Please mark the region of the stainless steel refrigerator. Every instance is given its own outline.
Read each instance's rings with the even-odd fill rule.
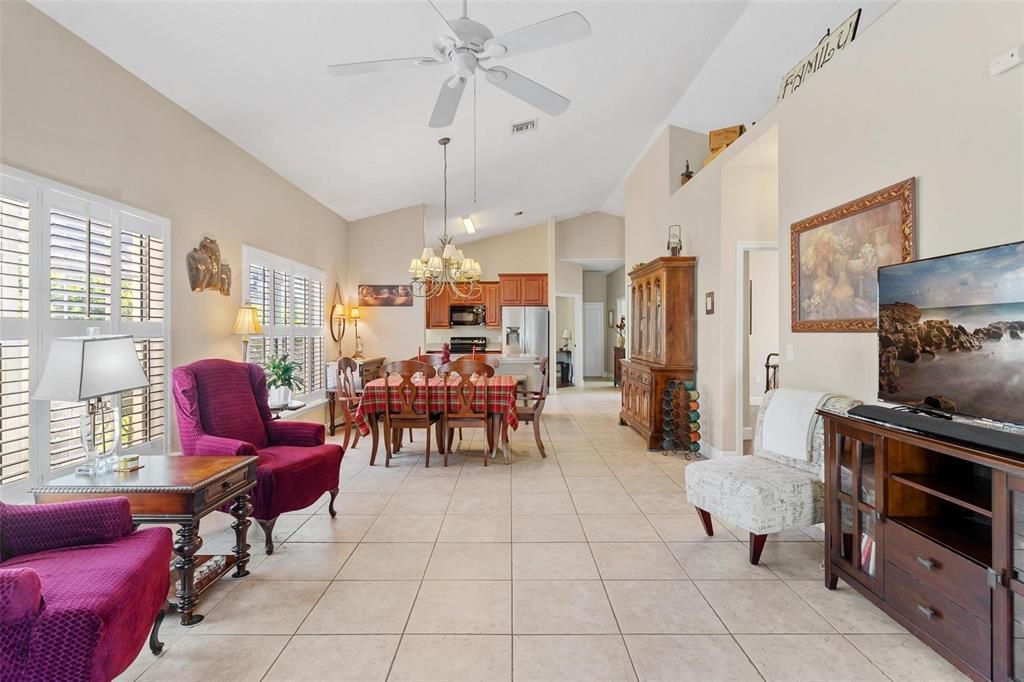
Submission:
[[[502,306],[502,336],[503,350],[507,352],[509,333],[509,327],[518,327],[520,339],[521,354],[525,356],[543,357],[549,354],[549,312],[547,307],[537,306]]]

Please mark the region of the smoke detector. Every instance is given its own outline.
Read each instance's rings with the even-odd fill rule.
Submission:
[[[536,129],[539,120],[535,118],[531,120],[515,123],[512,124],[511,131],[512,136],[532,131]]]

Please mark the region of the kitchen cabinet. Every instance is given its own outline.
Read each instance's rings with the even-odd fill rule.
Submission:
[[[450,328],[449,308],[450,302],[450,294],[446,287],[438,296],[426,299],[426,327],[429,329],[439,329]]]
[[[547,306],[547,274],[534,273],[532,274],[499,274],[500,292],[500,305],[539,306]]]
[[[501,329],[501,323],[500,284],[497,282],[483,282],[483,304],[485,307],[485,326],[489,328]]]

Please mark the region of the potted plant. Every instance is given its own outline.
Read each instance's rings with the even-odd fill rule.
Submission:
[[[293,391],[303,389],[303,383],[298,374],[301,365],[289,359],[288,353],[280,356],[271,358],[266,367],[267,385],[270,390],[268,400],[270,407],[286,407],[290,402]]]

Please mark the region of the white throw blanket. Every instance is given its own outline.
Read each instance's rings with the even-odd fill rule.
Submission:
[[[813,438],[812,426],[816,417],[815,410],[832,394],[816,391],[781,388],[774,391],[763,418],[762,433],[762,447],[770,452],[804,461],[811,461]]]

